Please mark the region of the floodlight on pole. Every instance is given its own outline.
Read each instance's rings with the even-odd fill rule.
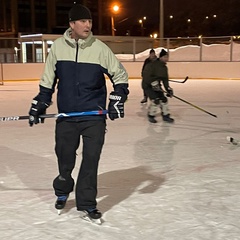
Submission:
[[[119,10],[119,6],[118,5],[114,5],[112,8],[111,21],[112,36],[115,36],[115,31],[116,31],[114,22],[114,18],[113,14],[117,13]]]
[[[144,33],[144,26],[143,21],[147,20],[146,19],[146,16],[143,17],[143,18],[139,20],[139,22],[141,26],[141,34],[143,37]]]
[[[159,22],[160,20],[159,27],[159,32],[160,42],[160,46],[162,46],[162,41],[164,37],[164,7],[163,0],[160,0],[159,5],[160,9],[159,10]]]

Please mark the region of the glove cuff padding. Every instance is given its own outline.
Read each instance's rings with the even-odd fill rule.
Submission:
[[[42,86],[40,84],[40,89],[39,93],[36,97],[35,96],[36,100],[43,102],[44,102],[50,105],[51,104],[52,96],[53,92],[54,94],[54,89],[50,89]]]
[[[118,94],[122,94],[121,95],[123,94],[127,96],[129,94],[129,90],[128,89],[129,85],[127,84],[121,83],[123,84],[118,84],[114,86],[114,92]]]

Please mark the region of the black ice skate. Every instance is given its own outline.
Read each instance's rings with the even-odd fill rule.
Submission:
[[[150,123],[157,123],[157,121],[154,116],[148,115],[148,119]]]
[[[58,215],[60,215],[63,208],[65,207],[67,199],[68,199],[68,195],[61,195],[63,196],[58,196],[58,197],[55,203],[55,207],[58,211]]]
[[[101,217],[102,217],[102,214],[98,209],[94,208],[95,209],[91,209],[80,211],[80,217],[85,220],[90,222],[93,223],[100,225],[104,222],[103,221]]]
[[[166,114],[168,115],[162,115],[163,121],[170,123],[173,123],[174,121],[174,119],[170,117],[170,114]]]
[[[147,97],[144,96],[143,100],[140,102],[142,104],[147,103]]]

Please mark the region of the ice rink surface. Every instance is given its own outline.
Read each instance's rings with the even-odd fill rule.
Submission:
[[[232,145],[225,140],[227,136],[240,137],[240,81],[228,80],[197,80],[189,79],[185,84],[171,83],[175,95],[218,116],[215,118],[204,112],[174,98],[169,100],[170,114],[175,120],[174,124],[164,123],[158,114],[158,124],[151,124],[146,120],[147,105],[141,105],[142,93],[139,79],[132,79],[130,83],[130,94],[126,105],[125,118],[113,121],[107,120],[107,132],[99,169],[99,182],[98,207],[103,213],[104,224],[99,226],[86,222],[80,218],[74,203],[74,193],[72,193],[62,214],[58,215],[54,207],[55,198],[51,181],[57,176],[57,165],[54,150],[54,135],[55,119],[46,119],[45,123],[29,128],[27,120],[6,122],[0,122],[0,198],[0,235],[2,240],[53,240],[57,239],[70,240],[76,239],[91,240],[214,240],[236,240],[240,238],[240,147]],[[38,93],[38,82],[9,82],[0,87],[0,102],[1,116],[27,115],[32,98]],[[78,151],[77,164],[73,175],[76,180],[81,158],[81,145]],[[56,113],[56,99],[49,109],[48,113]],[[109,92],[111,87],[108,81]]]

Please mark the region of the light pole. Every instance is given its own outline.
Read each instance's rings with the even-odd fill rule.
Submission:
[[[160,23],[159,24],[159,32],[160,42],[160,46],[162,46],[162,41],[164,37],[164,7],[163,0],[160,0],[160,4],[158,5],[160,5],[159,14],[160,15],[159,18]]]
[[[15,54],[14,59],[15,57],[14,61],[17,62],[18,62],[18,51],[21,50],[16,47],[14,47]]]
[[[118,12],[119,10],[119,6],[118,5],[114,5],[112,8],[111,20],[111,24],[112,36],[115,36],[115,31],[116,31],[114,22],[114,18],[113,14]]]
[[[111,17],[111,28],[112,36],[115,36],[115,32],[114,19],[112,14]]]
[[[141,35],[144,36],[144,26],[143,21],[147,19],[146,18],[145,15],[143,18],[139,20],[139,22],[141,26]]]

